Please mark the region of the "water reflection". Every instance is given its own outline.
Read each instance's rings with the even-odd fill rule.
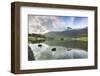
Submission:
[[[29,43],[29,48],[30,46],[32,53],[33,51],[34,59],[37,60],[49,60],[64,59],[74,59],[87,58],[88,57],[88,53],[86,44],[88,43],[84,42],[86,43],[82,42],[81,43],[77,42],[73,41],[74,42],[68,42],[64,41],[64,42],[47,41],[43,43],[38,43],[32,44],[34,43]],[[27,59],[30,60],[32,59]]]

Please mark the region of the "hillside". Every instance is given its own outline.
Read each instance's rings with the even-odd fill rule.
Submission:
[[[58,38],[62,37],[66,38],[64,37],[76,37],[83,36],[87,36],[88,30],[87,26],[86,28],[80,29],[75,29],[67,30],[59,32],[49,32],[43,35],[47,36],[45,37],[51,37],[56,38],[60,37]]]

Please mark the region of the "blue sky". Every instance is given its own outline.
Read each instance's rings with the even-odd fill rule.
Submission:
[[[66,27],[68,26],[74,29],[75,28],[83,28],[87,26],[88,24],[88,17],[83,17],[71,16],[59,16],[59,19],[64,22]]]

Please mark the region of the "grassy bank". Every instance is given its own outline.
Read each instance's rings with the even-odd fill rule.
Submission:
[[[45,38],[39,37],[29,36],[28,38],[28,42],[31,43],[35,43],[44,42],[45,40]]]
[[[72,40],[84,41],[88,41],[88,37],[80,37],[76,38],[72,38]]]

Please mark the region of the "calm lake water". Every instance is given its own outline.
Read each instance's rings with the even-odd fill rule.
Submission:
[[[31,53],[34,53],[32,54],[31,55],[29,53],[28,57],[30,55],[31,57],[35,57],[33,58],[28,59],[30,58],[27,59],[30,60],[49,60],[64,59],[77,59],[88,58],[87,42],[77,41],[58,41],[50,40],[52,41],[47,41],[40,43],[36,43],[32,44],[34,43],[29,43],[29,47],[31,48]]]

